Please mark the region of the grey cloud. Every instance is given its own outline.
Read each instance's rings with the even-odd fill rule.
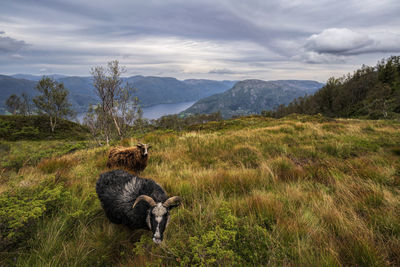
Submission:
[[[346,61],[345,57],[340,55],[329,54],[325,54],[311,51],[307,51],[307,52],[302,53],[293,57],[294,61],[299,61],[311,64],[329,64],[336,63],[334,64],[341,63],[345,63]]]
[[[296,63],[299,68],[311,67],[317,69],[318,65],[330,63],[348,65],[350,60],[367,64],[376,62],[371,53],[381,53],[378,58],[384,57],[388,53],[399,51],[400,17],[400,0],[373,1],[345,0],[328,0],[282,0],[278,1],[250,0],[246,1],[238,0],[158,0],[136,1],[127,0],[101,1],[61,0],[19,0],[3,2],[0,12],[0,24],[7,26],[3,28],[15,44],[11,46],[8,38],[7,57],[1,49],[4,39],[0,39],[0,56],[3,55],[0,67],[0,71],[8,70],[12,66],[19,71],[46,68],[59,72],[68,71],[79,75],[83,71],[89,72],[91,66],[96,66],[115,58],[119,59],[137,74],[153,74],[162,73],[174,75],[178,72],[211,74],[215,77],[224,77],[254,70],[261,71],[270,71],[276,66],[280,65],[282,74],[284,69],[295,71],[290,67]],[[32,44],[30,49],[20,51],[27,43]],[[150,43],[153,39],[157,40],[157,46]],[[18,36],[26,42],[11,38]],[[168,44],[170,40],[177,40],[175,44]],[[6,38],[0,31],[0,38]],[[131,48],[130,44],[140,44]],[[191,47],[190,42],[198,43]]]
[[[4,36],[0,36],[0,53],[6,53],[6,54],[10,53],[14,53],[22,49],[23,48],[29,46],[23,41],[17,40],[10,37]],[[2,34],[6,33],[3,31],[4,32],[0,32]]]
[[[314,51],[320,53],[341,54],[345,54],[373,44],[373,40],[369,38],[369,36],[365,34],[361,34],[345,28],[333,28],[331,29],[327,29],[323,31],[319,34],[315,34],[308,38],[305,48],[308,50]]]
[[[343,55],[358,55],[368,53],[373,53],[400,52],[400,35],[391,33],[373,33],[365,34],[345,28],[333,28],[331,29],[326,29],[319,34],[315,34],[308,38],[307,42],[304,46],[306,50],[320,54]]]
[[[211,74],[235,74],[236,72],[229,69],[225,69],[225,68],[223,69],[214,69],[209,71],[208,73]]]

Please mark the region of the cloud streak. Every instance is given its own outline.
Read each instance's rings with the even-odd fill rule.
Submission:
[[[0,14],[0,73],[24,72],[38,74],[41,68],[53,72],[77,75],[88,75],[91,67],[104,64],[111,59],[119,59],[131,74],[154,75],[162,74],[183,78],[202,78],[235,79],[256,78],[263,79],[298,78],[324,80],[338,72],[347,73],[362,64],[375,64],[378,59],[399,52],[400,18],[400,2],[396,0],[371,1],[343,0],[322,0],[317,2],[309,0],[287,0],[273,1],[251,0],[244,2],[240,0],[207,0],[201,1],[189,0],[109,1],[47,0],[20,0],[3,2]]]

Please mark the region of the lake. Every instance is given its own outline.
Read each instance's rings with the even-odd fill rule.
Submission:
[[[161,104],[153,106],[142,108],[143,110],[143,118],[150,119],[157,119],[163,116],[167,115],[176,114],[188,108],[196,102],[194,101],[188,101],[190,102],[185,102],[170,104]],[[83,118],[84,118],[86,114],[82,113],[84,114],[78,114],[77,118],[79,122],[83,123]]]
[[[157,119],[163,116],[168,115],[180,113],[182,111],[183,111],[191,106],[195,103],[195,101],[192,101],[188,102],[184,102],[172,104],[161,104],[149,107],[142,108],[143,110],[143,117],[149,119]]]

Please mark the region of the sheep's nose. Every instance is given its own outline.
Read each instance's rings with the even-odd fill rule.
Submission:
[[[157,239],[161,239],[161,235],[160,235],[159,231],[155,231],[157,232],[153,235],[153,238]]]
[[[159,244],[163,241],[161,239],[155,238],[153,236],[153,242],[157,244]]]

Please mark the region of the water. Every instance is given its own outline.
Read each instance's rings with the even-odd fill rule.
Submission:
[[[167,115],[176,114],[188,108],[195,103],[195,101],[192,101],[188,102],[184,102],[172,104],[161,104],[149,107],[142,108],[143,110],[143,118],[152,119],[157,119],[163,116]],[[82,113],[84,114],[78,114],[77,118],[80,123],[82,123],[84,118],[86,114]]]
[[[182,111],[183,111],[191,106],[195,103],[195,101],[191,101],[189,102],[184,102],[172,104],[161,104],[149,107],[143,108],[143,117],[149,119],[157,119],[163,116],[167,115],[176,114]]]

